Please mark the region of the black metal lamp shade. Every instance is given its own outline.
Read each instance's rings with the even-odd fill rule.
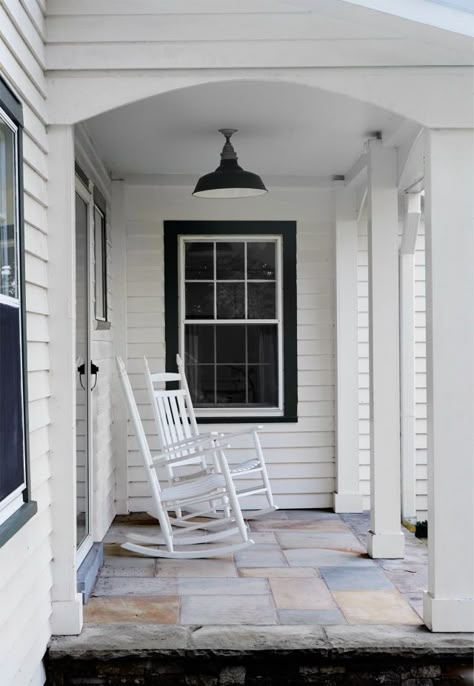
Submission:
[[[221,129],[220,131],[227,139],[221,154],[221,163],[215,171],[200,177],[192,194],[197,197],[210,198],[236,198],[257,196],[268,192],[262,180],[258,175],[244,170],[238,164],[237,156],[230,141],[231,135],[237,131],[233,129]]]

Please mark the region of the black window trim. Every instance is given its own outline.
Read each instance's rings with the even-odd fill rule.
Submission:
[[[180,235],[280,235],[282,240],[283,292],[283,415],[247,416],[232,416],[230,408],[228,416],[204,417],[197,417],[198,423],[270,423],[297,422],[297,342],[296,275],[296,221],[181,221],[169,220],[164,223],[165,316],[166,371],[176,371],[176,354],[179,350],[178,323],[178,295],[179,291],[178,274],[178,240]]]
[[[23,116],[21,103],[16,97],[2,78],[0,76],[0,107],[18,127],[17,137],[18,181],[18,238],[20,282],[21,336],[22,349],[21,353],[23,393],[23,417],[25,461],[25,478],[26,486],[23,492],[23,505],[4,522],[0,526],[0,548],[19,531],[37,512],[37,503],[31,499],[31,481],[29,435],[28,405],[27,362],[27,333],[26,310],[25,261],[24,212],[23,154],[22,136],[23,132]]]

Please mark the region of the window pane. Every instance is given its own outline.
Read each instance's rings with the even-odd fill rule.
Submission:
[[[186,376],[188,383],[192,400],[195,406],[204,406],[215,405],[215,369],[214,365],[186,365]]]
[[[266,241],[264,242],[251,242],[247,243],[247,278],[261,280],[272,279],[276,279],[276,265],[275,242]]]
[[[213,364],[215,359],[214,344],[214,337],[215,327],[212,325],[185,325],[185,351],[186,355],[185,360],[187,364],[209,363]]]
[[[243,319],[245,315],[244,297],[245,292],[244,283],[217,283],[216,287],[217,309],[217,319]]]
[[[239,279],[244,280],[244,256],[245,244],[234,242],[230,243],[218,242],[216,245],[216,277],[218,280]]]
[[[216,345],[217,363],[245,363],[246,349],[246,325],[220,325],[216,327]]]
[[[25,479],[24,466],[23,420],[22,391],[20,324],[20,307],[0,303],[0,451],[0,501],[10,494],[23,484]]]
[[[214,279],[214,244],[209,242],[185,242],[185,280],[210,280]]]
[[[249,364],[255,363],[258,364],[271,364],[276,368],[278,356],[278,336],[277,325],[249,325],[247,329],[248,343],[247,341],[248,351],[248,360]]]
[[[16,205],[17,201],[15,147],[16,137],[14,132],[0,119],[0,294],[15,298],[19,298],[19,289],[17,269],[17,248]]]
[[[216,367],[217,399],[216,397],[217,404],[246,404],[246,367],[243,365],[225,365]]]
[[[95,207],[94,214],[94,241],[95,263],[95,318],[104,321],[107,315],[106,310],[106,285],[105,252],[106,247],[105,234],[105,216]]]
[[[214,319],[214,287],[213,283],[186,283],[185,290],[185,297],[186,303],[185,307],[186,313],[186,319]]]
[[[277,369],[272,365],[248,366],[248,403],[266,406],[277,406],[278,400]]]
[[[276,301],[275,294],[276,292],[275,283],[254,283],[248,282],[248,319],[276,319]]]

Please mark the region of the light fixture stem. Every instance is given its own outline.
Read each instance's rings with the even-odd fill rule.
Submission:
[[[226,141],[222,150],[221,155],[221,160],[237,160],[237,156],[235,151],[230,140],[231,136],[239,130],[227,128],[225,129],[219,129],[219,132],[225,137]]]

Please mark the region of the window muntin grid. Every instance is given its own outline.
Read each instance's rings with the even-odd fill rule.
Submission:
[[[253,414],[257,413],[281,414],[282,404],[282,299],[281,236],[225,236],[180,237],[180,348],[184,357],[194,403],[205,417],[207,408],[214,415],[228,407],[233,407],[233,414]],[[232,360],[223,358],[226,336],[241,340],[239,359]],[[260,339],[261,358],[256,359],[252,350]],[[202,348],[198,338],[205,342],[205,356],[195,348]],[[239,384],[236,380],[239,376],[246,381]],[[229,390],[231,384],[238,388]]]

